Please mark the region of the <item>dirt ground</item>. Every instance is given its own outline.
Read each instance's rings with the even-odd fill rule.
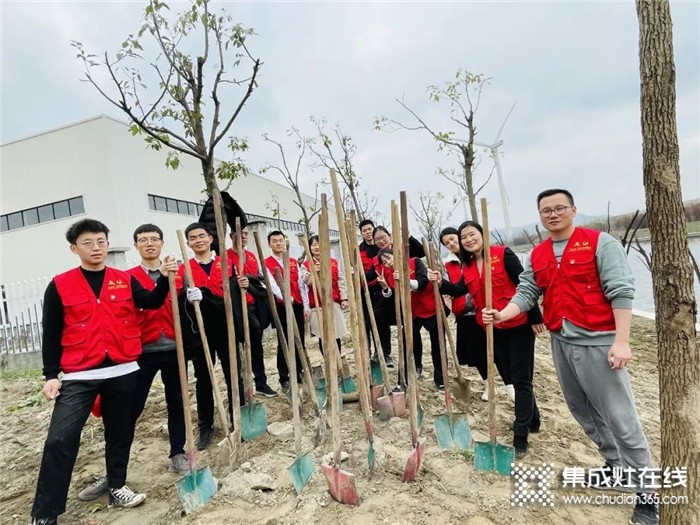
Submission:
[[[322,445],[312,452],[317,470],[300,496],[296,495],[286,471],[293,459],[293,438],[267,435],[243,446],[244,464],[234,471],[220,463],[215,444],[198,456],[199,466],[210,465],[219,481],[219,491],[208,505],[185,517],[174,486],[179,476],[167,471],[168,449],[164,393],[160,378],[156,378],[144,413],[139,422],[131,456],[128,483],[134,490],[146,492],[149,497],[141,507],[126,510],[108,509],[106,496],[90,504],[77,500],[78,491],[104,470],[102,424],[91,416],[85,427],[62,524],[81,525],[138,525],[299,524],[333,525],[356,524],[446,524],[477,525],[519,523],[568,525],[598,523],[627,523],[632,510],[631,505],[604,506],[562,505],[558,498],[564,494],[597,495],[592,490],[553,488],[558,502],[552,507],[511,507],[511,479],[493,473],[474,470],[469,455],[441,451],[436,444],[432,420],[444,412],[444,406],[433,385],[427,337],[424,355],[425,376],[419,382],[426,415],[422,430],[426,443],[423,465],[415,483],[402,483],[401,476],[411,447],[407,418],[374,423],[378,465],[372,479],[368,479],[367,444],[358,403],[346,404],[341,416],[343,450],[350,455],[342,468],[353,473],[362,502],[359,507],[344,506],[331,499],[319,466],[323,455],[331,451],[330,428]],[[52,405],[41,400],[42,379],[37,372],[3,377],[0,389],[0,461],[3,469],[0,484],[0,524],[27,524]],[[566,467],[598,467],[604,462],[572,417],[563,400],[551,360],[548,336],[538,337],[534,388],[542,415],[542,431],[530,437],[530,452],[521,462],[526,465],[554,464],[556,472]],[[653,322],[635,318],[632,336],[634,360],[630,368],[638,410],[657,462],[660,445],[656,340]],[[469,404],[458,400],[456,410],[468,416],[474,440],[487,441],[487,404],[481,401],[482,385],[474,369],[462,369],[473,382]],[[497,406],[499,442],[511,445],[513,408],[501,383]],[[282,396],[265,401],[269,422],[291,422],[291,406]],[[303,407],[304,449],[311,450],[314,416],[310,406]],[[277,386],[273,340],[266,341],[266,361],[270,385]],[[265,477],[273,490],[255,490],[250,487]],[[320,361],[315,341],[309,343],[312,361]],[[344,354],[350,355],[349,345],[345,345]],[[191,376],[190,389],[194,394],[194,382]],[[215,442],[224,437],[219,430]]]

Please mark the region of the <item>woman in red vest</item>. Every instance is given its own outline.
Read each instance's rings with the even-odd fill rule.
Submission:
[[[436,307],[432,287],[429,287],[426,268],[420,259],[412,256],[409,260],[409,284],[411,292],[411,307],[413,323],[413,351],[418,377],[422,376],[422,347],[421,328],[425,328],[429,333],[431,344],[431,354],[434,370],[434,382],[439,392],[445,391],[440,357],[439,336],[437,324]],[[381,248],[378,255],[381,262],[381,273],[378,271],[378,281],[383,289],[383,295],[391,297],[394,291],[395,283],[399,276],[399,272],[394,269],[393,251],[388,248]]]
[[[494,342],[495,360],[500,363],[500,372],[506,384],[512,384],[515,392],[515,421],[513,425],[514,438],[513,443],[517,457],[522,457],[527,453],[529,432],[539,432],[540,418],[532,386],[532,380],[534,368],[534,355],[535,333],[543,332],[542,317],[539,307],[536,306],[528,312],[524,312],[494,329]],[[486,306],[482,227],[477,222],[467,221],[459,227],[460,255],[463,262],[461,282],[456,284],[443,283],[442,288],[448,290],[451,295],[463,295],[468,292],[474,300],[477,322],[484,327],[480,312]],[[490,252],[492,283],[492,300],[495,308],[500,309],[506,306],[513,296],[523,269],[518,256],[507,247],[491,245]],[[431,280],[441,280],[440,272],[430,272]]]
[[[331,270],[332,292],[334,304],[334,314],[336,342],[339,353],[341,349],[341,338],[345,336],[347,332],[343,311],[348,307],[347,290],[343,274],[340,270],[338,262],[335,258],[330,258]],[[311,333],[319,338],[319,350],[323,353],[320,324],[316,307],[321,308],[321,291],[314,289],[310,262],[307,258],[302,265],[303,278],[305,283],[309,286],[309,305],[311,310],[310,321],[309,319]],[[313,258],[314,270],[319,276],[320,252],[319,235],[313,235],[309,240],[309,248]],[[319,303],[315,302],[318,296]]]

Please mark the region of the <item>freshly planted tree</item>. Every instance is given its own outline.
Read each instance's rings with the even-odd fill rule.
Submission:
[[[226,268],[225,224],[217,179],[233,179],[247,171],[239,155],[248,148],[247,143],[230,135],[234,123],[254,90],[261,63],[247,48],[247,39],[255,32],[235,22],[225,11],[215,14],[210,11],[210,0],[190,0],[188,9],[175,16],[171,16],[169,5],[158,0],[150,0],[145,8],[142,25],[136,33],[128,36],[115,54],[105,53],[101,56],[88,53],[79,41],[72,42],[85,67],[85,80],[91,84],[111,103],[127,115],[134,135],[142,135],[150,147],[156,150],[167,149],[167,166],[176,170],[182,154],[199,160],[207,192],[213,199],[222,265]],[[231,161],[215,161],[215,150],[222,145],[227,145],[232,155]],[[235,358],[231,362],[235,396],[234,418],[239,419],[237,392],[237,366]],[[224,280],[226,317],[232,319],[228,278]],[[224,100],[239,101],[226,111],[223,105]],[[236,347],[231,326],[229,332],[229,347]],[[236,420],[236,431],[240,432],[240,422]],[[106,72],[107,81],[100,80]]]
[[[474,149],[477,130],[474,119],[480,103],[482,90],[490,81],[482,74],[475,74],[460,68],[455,75],[455,80],[447,83],[442,87],[432,85],[427,88],[429,98],[434,102],[438,103],[446,99],[449,105],[449,117],[462,132],[466,132],[466,140],[457,139],[458,132],[454,130],[441,131],[429,125],[401,99],[396,99],[397,103],[412,116],[417,123],[410,125],[382,116],[375,119],[374,126],[377,130],[395,131],[400,129],[407,130],[424,130],[438,143],[438,148],[458,155],[463,175],[463,184],[457,184],[467,196],[472,220],[478,220],[476,197],[478,192],[474,188],[474,172],[478,159]],[[446,170],[445,174],[452,173]]]

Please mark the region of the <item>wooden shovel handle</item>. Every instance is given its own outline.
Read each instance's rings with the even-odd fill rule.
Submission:
[[[489,323],[486,327],[487,353],[488,377],[488,389],[489,393],[488,408],[489,432],[490,440],[494,445],[496,441],[496,425],[495,376],[494,353],[494,331],[493,324]],[[485,198],[481,198],[481,202],[483,237],[483,270],[485,282],[485,302],[487,310],[492,308],[492,283],[491,266],[490,243],[490,233],[488,221],[487,202]]]

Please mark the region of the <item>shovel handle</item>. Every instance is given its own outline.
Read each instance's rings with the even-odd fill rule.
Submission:
[[[241,306],[244,336],[244,353],[243,368],[244,393],[246,404],[252,408],[253,394],[253,383],[252,360],[247,297],[247,290],[240,290],[241,294]],[[240,217],[236,217],[235,221],[236,235],[236,240],[235,247],[238,259],[237,274],[238,277],[244,276],[244,271],[245,253],[242,246],[241,223]]]
[[[494,339],[493,324],[489,323],[486,327],[487,353],[488,377],[488,389],[489,393],[488,408],[489,434],[491,442],[495,444],[496,440],[495,374],[494,355]],[[487,310],[492,308],[492,279],[491,264],[490,241],[490,233],[488,219],[487,202],[485,198],[481,198],[481,202],[483,237],[483,270],[485,282],[485,301]]]
[[[172,308],[178,366],[186,435],[188,447],[188,457],[191,472],[196,471],[196,457],[193,427],[191,417],[191,407],[188,386],[187,372],[182,332],[180,321],[179,305],[176,288],[175,277],[175,272],[169,272],[168,277],[170,293],[170,297]]]

